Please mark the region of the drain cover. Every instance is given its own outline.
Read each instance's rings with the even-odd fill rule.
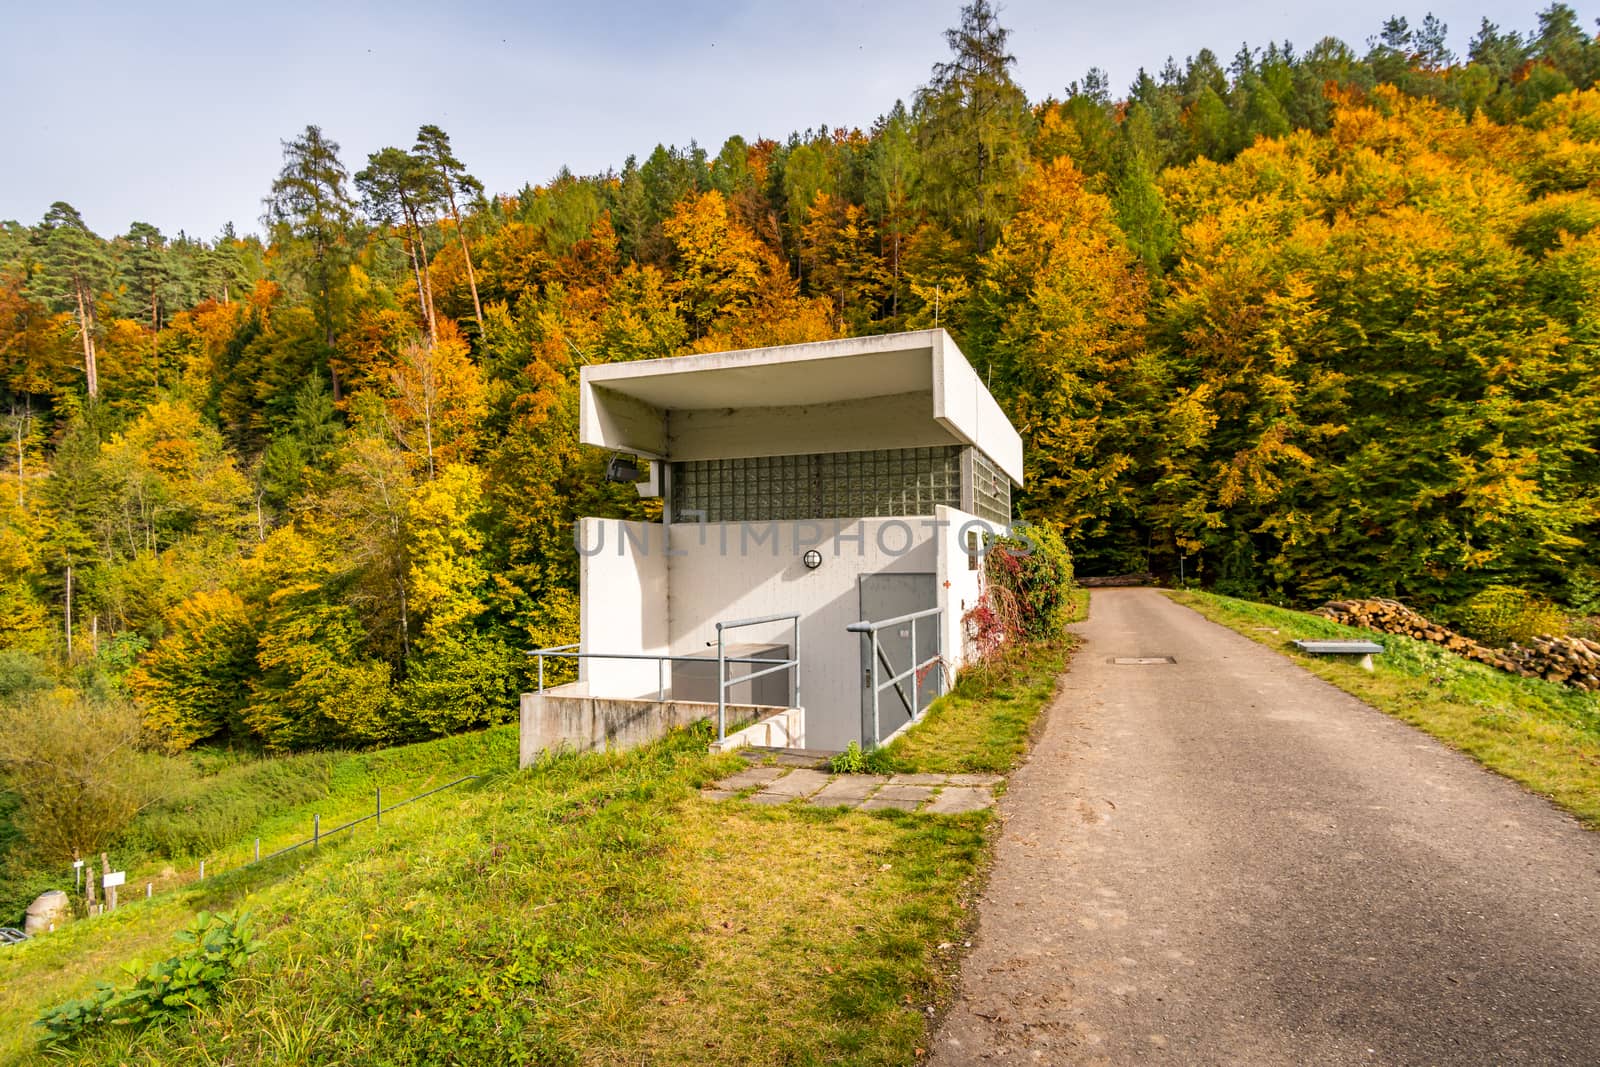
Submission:
[[[1152,656],[1118,657],[1108,657],[1108,663],[1119,665],[1143,665],[1176,664],[1175,656]]]

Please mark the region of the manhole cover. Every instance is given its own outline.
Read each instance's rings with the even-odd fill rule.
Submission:
[[[1143,665],[1176,664],[1175,656],[1149,656],[1119,657],[1113,656],[1108,659],[1109,663],[1117,665]]]

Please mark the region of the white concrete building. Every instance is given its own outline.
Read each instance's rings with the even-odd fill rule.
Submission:
[[[869,642],[846,626],[937,609],[917,622],[915,662],[941,656],[951,678],[964,660],[962,616],[979,598],[980,563],[968,550],[982,543],[981,532],[1010,526],[1012,487],[1023,479],[1022,441],[951,338],[942,330],[582,367],[580,433],[583,443],[651,460],[650,488],[664,499],[660,524],[584,518],[578,532],[581,566],[581,651],[587,654],[678,657],[672,661],[584,658],[576,693],[608,700],[716,700],[704,670],[683,658],[716,656],[717,622],[796,613],[799,626],[779,621],[727,631],[727,642],[748,658],[798,657],[798,678],[787,668],[778,673],[779,689],[798,684],[798,695],[776,700],[749,683],[729,701],[802,706],[806,747],[836,750],[870,732]],[[912,664],[911,626],[881,631],[880,682]],[[879,699],[880,738],[908,721],[907,699],[889,687]],[[934,669],[915,677],[922,707],[945,686]]]

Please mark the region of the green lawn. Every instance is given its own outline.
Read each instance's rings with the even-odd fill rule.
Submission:
[[[1565,808],[1591,828],[1600,828],[1600,697],[1536,679],[1525,679],[1456,656],[1433,644],[1391,634],[1376,637],[1385,647],[1372,674],[1344,660],[1301,655],[1289,646],[1292,639],[1374,637],[1371,632],[1339,625],[1319,616],[1201,592],[1175,591],[1169,597],[1248,637],[1294,657],[1309,670],[1364,701],[1411,724]]]
[[[107,1033],[65,1052],[85,1063],[499,1063],[896,1064],[915,1062],[931,1021],[950,996],[961,944],[988,851],[991,813],[944,817],[708,802],[698,791],[743,764],[739,757],[708,755],[706,729],[682,732],[634,752],[560,758],[522,772],[512,769],[514,732],[504,728],[406,749],[330,760],[324,809],[360,811],[373,776],[437,765],[442,779],[469,765],[491,770],[488,777],[421,802],[321,848],[217,876],[0,952],[0,1061],[40,1059],[30,1024],[41,1009],[85,992],[135,957],[147,963],[174,952],[171,936],[201,908],[252,909],[266,946],[220,1004],[147,1031]],[[1008,769],[1017,761],[1067,653],[1062,645],[1035,649],[965,681],[904,743],[903,758],[921,768]],[[281,817],[294,828],[299,807]]]

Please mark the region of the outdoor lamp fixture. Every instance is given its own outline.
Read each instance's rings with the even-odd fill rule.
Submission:
[[[612,483],[633,483],[638,481],[640,473],[638,456],[624,456],[619,454],[610,458],[607,464],[605,474],[605,481]]]
[[[808,570],[815,570],[822,564],[822,556],[820,552],[815,549],[809,549],[803,554],[802,561]]]

